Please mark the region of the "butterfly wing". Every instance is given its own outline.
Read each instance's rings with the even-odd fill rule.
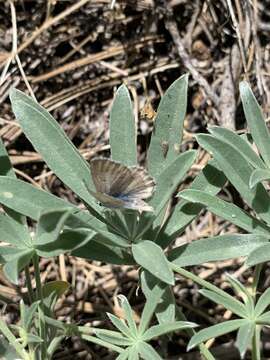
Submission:
[[[119,171],[119,164],[104,158],[94,158],[90,163],[90,168],[92,177],[96,190],[101,193],[109,194],[111,193],[111,189],[112,183],[114,183],[117,179]]]
[[[151,197],[154,191],[155,187],[155,183],[154,179],[150,176],[144,168],[135,166],[130,168],[131,172],[131,175],[129,179],[129,182],[125,189],[123,189],[123,194],[127,196],[143,199],[147,199]]]
[[[99,198],[98,200],[106,206],[111,207],[123,207],[137,210],[152,211],[152,207],[142,200],[148,198],[153,194],[155,183],[152,177],[147,173],[145,169],[136,166],[132,167],[128,167],[112,160],[101,158],[97,158],[90,161],[91,174],[97,191]],[[122,205],[116,206],[110,206],[105,204],[104,200],[99,197],[105,194],[111,198],[121,201]]]
[[[98,192],[94,192],[90,191],[91,194],[103,205],[109,208],[121,208],[125,207],[125,201],[118,199],[106,194]]]
[[[141,199],[137,198],[127,198],[124,202],[124,208],[129,209],[136,210],[140,212],[145,211],[153,212],[154,211],[153,207]]]

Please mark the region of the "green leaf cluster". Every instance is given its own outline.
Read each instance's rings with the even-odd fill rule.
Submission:
[[[270,179],[270,135],[259,106],[248,84],[244,81],[240,86],[240,94],[250,134],[241,136],[230,130],[219,127],[211,127],[208,133],[195,136],[199,145],[211,154],[212,158],[193,181],[189,188],[180,192],[178,204],[171,206],[171,198],[187,175],[196,158],[196,150],[181,151],[183,124],[186,115],[188,76],[184,75],[175,81],[165,93],[159,105],[147,156],[147,169],[156,182],[156,189],[149,203],[155,211],[140,213],[129,210],[106,210],[99,205],[88,190],[95,191],[88,163],[81,155],[49,112],[29,97],[14,88],[10,95],[13,111],[24,133],[55,175],[80,198],[85,206],[85,210],[16,178],[4,146],[0,141],[0,202],[5,212],[0,214],[0,241],[4,243],[0,250],[0,260],[7,278],[14,283],[18,283],[19,273],[24,269],[27,278],[28,265],[34,263],[37,287],[35,294],[29,285],[30,308],[21,307],[22,324],[12,330],[17,331],[20,340],[14,348],[23,359],[26,351],[40,345],[42,357],[47,351],[47,346],[51,340],[50,357],[64,336],[79,334],[85,339],[105,346],[119,353],[118,359],[160,358],[159,354],[148,342],[153,338],[181,328],[185,329],[191,337],[189,348],[200,344],[200,350],[206,359],[214,358],[201,342],[234,330],[238,330],[236,343],[243,358],[252,340],[259,339],[259,327],[269,325],[268,290],[257,299],[256,293],[251,295],[236,278],[228,277],[230,284],[242,298],[242,302],[210,285],[180,267],[196,265],[211,261],[218,261],[245,256],[248,267],[270,261],[270,197],[264,182]],[[115,264],[129,264],[142,268],[140,279],[143,291],[147,299],[139,326],[134,322],[130,305],[125,298],[121,297],[125,320],[109,315],[110,320],[118,331],[91,329],[91,336],[80,327],[65,325],[53,318],[53,310],[56,300],[67,286],[63,284],[46,284],[42,288],[38,274],[38,257],[53,257],[67,252],[74,256]],[[229,321],[195,332],[177,307],[170,287],[175,284],[174,270],[203,286],[202,294],[236,314],[240,319]],[[122,85],[117,91],[110,116],[110,144],[111,158],[128,166],[137,165],[137,134],[131,99],[126,86]],[[242,231],[210,237],[172,248],[173,242],[204,208],[235,225]],[[227,181],[237,190],[246,205],[246,210],[217,196]],[[1,330],[8,342],[15,344],[14,335],[5,324],[1,323]],[[154,312],[160,324],[150,327],[149,323]],[[36,222],[34,231],[27,226],[26,216]],[[146,280],[145,276],[152,278],[152,287]],[[39,330],[35,334],[36,324],[38,318]],[[176,320],[180,313],[181,320]]]

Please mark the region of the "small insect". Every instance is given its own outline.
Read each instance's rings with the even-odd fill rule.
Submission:
[[[152,196],[155,186],[155,181],[147,172],[144,168],[137,166],[129,167],[113,160],[102,158],[95,158],[90,163],[90,168],[94,184],[97,192],[89,191],[101,204],[109,208],[121,209],[122,208],[131,209],[140,211],[153,211],[153,208],[144,201]]]
[[[151,101],[152,100],[147,100],[140,112],[141,117],[150,121],[154,121],[155,118],[157,113],[155,111],[153,108]]]

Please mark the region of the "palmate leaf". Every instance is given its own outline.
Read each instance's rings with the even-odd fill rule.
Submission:
[[[114,326],[125,336],[129,338],[131,338],[135,339],[136,335],[136,333],[133,333],[122,319],[120,319],[114,315],[113,314],[107,313],[107,315]]]
[[[261,184],[259,184],[251,190],[249,186],[249,181],[253,168],[247,161],[239,151],[229,144],[211,135],[203,134],[197,135],[197,140],[201,146],[211,153],[218,162],[220,167],[224,172],[228,179],[230,181],[250,207],[256,212],[261,219],[270,224],[270,196]]]
[[[101,234],[98,238],[100,243],[95,241],[87,244],[84,243],[72,244],[77,248],[79,244],[81,247],[75,250],[74,256],[78,256],[84,258],[109,262],[120,264],[127,264],[132,263],[131,256],[125,252],[111,246],[126,246],[126,242],[120,237],[108,232],[106,225],[87,212],[78,210],[75,206],[47,192],[34,187],[26,182],[5,176],[0,176],[0,187],[6,191],[0,191],[0,203],[1,203],[35,220],[39,220],[40,214],[49,210],[53,211],[60,208],[70,208],[75,210],[67,219],[66,225],[74,228],[81,229],[85,228],[89,230],[91,229]],[[40,255],[44,256],[46,251],[48,256],[54,256],[53,251],[58,254],[61,245],[57,248],[53,245],[50,249],[40,248]],[[106,238],[110,246],[105,244]],[[69,247],[67,251],[73,250]],[[62,248],[65,249],[65,243]]]
[[[121,308],[123,309],[128,326],[132,332],[133,334],[137,334],[137,328],[133,315],[132,309],[126,297],[122,295],[117,296],[120,300],[121,304]]]
[[[120,162],[125,165],[130,166],[137,165],[137,138],[135,122],[130,96],[127,88],[125,85],[121,85],[118,89],[114,100],[110,115],[110,139],[111,155],[112,159]]]

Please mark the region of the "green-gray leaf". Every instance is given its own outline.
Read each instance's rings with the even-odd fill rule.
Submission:
[[[236,345],[239,350],[241,358],[242,359],[244,359],[244,356],[247,350],[251,343],[252,338],[254,334],[256,324],[255,323],[248,320],[247,319],[246,323],[241,326],[238,331],[237,336]]]
[[[263,244],[259,247],[254,249],[249,255],[246,261],[246,265],[249,266],[253,266],[262,263],[264,263],[270,260],[270,243],[265,243],[267,244]]]
[[[85,184],[90,184],[89,186],[94,189],[89,168],[86,162],[81,156],[75,147],[59,125],[46,109],[41,106],[30,97],[15,88],[10,91],[10,98],[13,111],[25,134],[31,142],[36,150],[41,154],[43,158],[54,173],[68,186],[85,201],[94,203],[94,201],[86,189]]]
[[[37,224],[36,235],[36,244],[47,244],[56,241],[61,231],[62,230],[67,219],[74,210],[70,208],[60,208],[60,209],[48,211],[43,213],[40,218]]]
[[[236,150],[241,152],[241,153],[245,158],[253,167],[257,168],[261,167],[262,168],[266,167],[264,163],[261,159],[255,152],[252,148],[250,144],[246,139],[234,132],[226,128],[225,128],[218,126],[214,126],[209,128],[209,132],[221,140],[226,142],[235,148]]]
[[[23,250],[22,251],[17,253],[17,256],[5,264],[3,269],[5,274],[10,281],[15,284],[18,284],[18,277],[20,272],[30,261],[33,255],[33,250]]]
[[[25,226],[20,223],[16,221],[12,218],[4,214],[0,214],[0,241],[9,243],[10,244],[20,248],[31,247],[32,243],[31,237]]]
[[[153,326],[144,333],[142,339],[145,341],[149,341],[154,338],[171,332],[178,331],[183,329],[192,328],[197,326],[197,324],[191,322],[179,321],[175,321],[175,322],[157,325]]]
[[[145,240],[137,244],[132,244],[132,252],[135,259],[137,263],[147,270],[156,277],[161,280],[170,285],[174,285],[174,275],[171,269],[162,249],[157,245],[151,241]]]
[[[247,82],[244,81],[240,83],[240,94],[244,110],[245,116],[253,138],[266,164],[270,167],[270,135],[266,124],[264,118],[262,111],[258,103]]]
[[[211,261],[217,261],[240,257],[249,255],[254,250],[263,244],[268,242],[268,238],[260,235],[244,234],[229,234],[198,240],[191,243],[183,245],[170,251],[168,255],[168,259],[178,266],[187,266],[200,264]]]
[[[270,229],[262,222],[251,216],[235,205],[225,201],[221,199],[216,196],[213,196],[203,191],[196,190],[192,190],[188,189],[181,192],[179,196],[189,201],[202,204],[209,210],[218,216],[233,223],[243,229],[251,233],[255,233],[267,236],[270,236]]]
[[[157,115],[155,121],[155,125],[151,140],[150,146],[148,152],[148,166],[150,173],[154,178],[158,178],[158,177],[168,164],[170,162],[174,160],[178,155],[180,151],[180,146],[182,139],[183,122],[186,114],[187,98],[188,75],[183,75],[172,84],[167,90],[162,98],[157,111]]]
[[[252,188],[258,184],[259,183],[263,181],[268,180],[270,179],[270,170],[268,169],[255,169],[252,173],[249,180],[249,186]]]
[[[262,185],[263,184],[259,184],[254,188],[250,190],[249,183],[249,179],[253,170],[252,166],[247,161],[239,151],[229,144],[211,135],[201,134],[197,136],[198,143],[208,151],[213,154],[214,158],[218,161],[220,167],[224,172],[227,177],[250,207],[252,207],[263,220],[270,224],[270,212],[269,208],[270,196]]]
[[[163,231],[160,232],[156,242],[164,248],[178,235],[182,233],[187,225],[196,217],[203,207],[202,205],[198,204],[193,204],[185,200],[180,200],[176,206],[171,217],[168,220],[167,224],[165,224]],[[191,189],[202,190],[208,194],[213,195],[217,194],[222,186],[226,183],[226,178],[223,173],[218,168],[216,160],[212,159],[209,162],[194,180],[190,188]]]
[[[234,320],[226,321],[222,323],[215,325],[211,326],[196,333],[191,339],[188,345],[187,350],[189,350],[193,348],[197,345],[209,339],[218,337],[219,336],[226,334],[233,331],[237,329],[241,326],[247,323],[245,319],[241,319],[239,320]]]
[[[110,118],[110,137],[111,155],[112,159],[120,162],[128,166],[132,166],[137,164],[137,148],[136,131],[135,122],[132,105],[129,93],[127,87],[123,84],[118,89],[115,97],[111,111]]]

